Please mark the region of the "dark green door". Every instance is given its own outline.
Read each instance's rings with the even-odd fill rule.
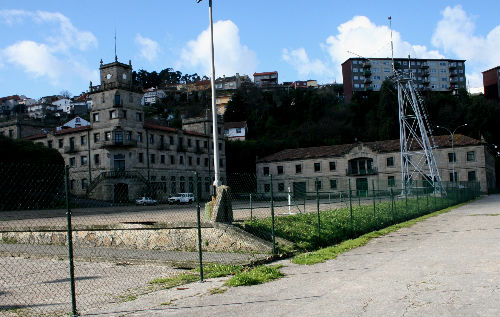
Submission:
[[[306,182],[294,182],[293,185],[293,191],[294,197],[296,200],[305,198],[306,192]]]
[[[356,185],[357,195],[360,196],[366,196],[368,191],[368,182],[367,178],[357,178],[356,181]]]

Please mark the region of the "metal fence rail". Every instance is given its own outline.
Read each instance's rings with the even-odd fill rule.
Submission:
[[[148,178],[136,171],[103,171],[99,177],[89,182],[78,171],[64,166],[0,163],[0,305],[0,316],[54,316],[92,312],[96,313],[114,303],[133,300],[139,295],[156,290],[150,282],[154,278],[172,276],[181,272],[175,267],[198,267],[203,280],[204,263],[247,263],[260,256],[254,251],[244,252],[225,248],[224,239],[213,233],[214,227],[209,220],[210,198],[206,194],[210,188],[211,180],[192,172],[173,173],[168,177],[154,179],[154,173]],[[316,184],[315,188],[296,186],[289,189],[269,177],[269,188],[260,186],[255,175],[229,174],[224,181],[230,188],[235,225],[272,243],[272,253],[279,253],[283,248],[283,239],[290,241],[296,250],[309,250],[324,246],[474,198],[479,195],[478,183],[445,184],[446,193],[437,193],[425,186],[415,186],[411,192],[380,186],[374,182],[363,191],[349,187],[348,181],[336,190],[327,190],[319,185],[318,179],[303,179],[309,184]],[[193,201],[169,204],[169,197],[176,192],[192,193]],[[151,205],[136,205],[137,194],[152,197]]]

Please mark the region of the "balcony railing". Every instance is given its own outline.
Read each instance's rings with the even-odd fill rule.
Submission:
[[[66,154],[78,152],[78,151],[74,145],[72,146],[68,146],[64,147],[64,153]]]
[[[135,140],[108,140],[103,142],[102,143],[102,147],[132,147],[137,146],[137,141]]]
[[[378,174],[378,172],[377,168],[366,169],[362,169],[354,170],[350,168],[348,169],[346,169],[346,175],[349,176],[359,176],[370,175],[374,175]]]

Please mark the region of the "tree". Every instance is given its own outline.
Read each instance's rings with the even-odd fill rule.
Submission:
[[[72,97],[72,94],[67,90],[63,90],[60,92],[60,96],[65,97],[63,98],[68,98],[68,99]]]
[[[64,160],[58,151],[54,149],[50,149],[40,144],[34,144],[33,142],[24,140],[14,140],[0,135],[0,175],[2,175],[2,180],[0,183],[0,210],[34,209],[54,207],[54,203],[58,203],[58,194],[63,193],[62,188],[64,181]]]

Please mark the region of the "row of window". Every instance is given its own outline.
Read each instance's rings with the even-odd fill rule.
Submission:
[[[109,119],[114,119],[119,118],[119,117],[120,111],[122,115],[121,118],[126,119],[127,119],[127,110],[110,110],[109,113]],[[96,112],[92,114],[93,123],[94,122],[99,122],[100,120],[100,113],[98,112]],[[141,112],[136,112],[135,117],[137,122],[138,121],[142,121],[143,116]]]
[[[201,166],[201,157],[197,157],[187,156],[187,166],[193,166],[195,161],[197,166]],[[149,164],[157,164],[157,157],[154,153],[150,155],[150,159]],[[159,156],[159,164],[167,164],[166,161],[167,156],[163,154]],[[144,157],[144,153],[140,152],[138,154],[138,163],[145,163]],[[176,164],[176,157],[173,155],[168,156],[171,166]],[[183,155],[178,156],[178,165],[185,165],[185,160]],[[209,158],[205,157],[203,160],[203,166],[208,167],[210,162]],[[221,157],[219,160],[219,166],[224,168],[224,161]]]
[[[161,176],[161,182],[156,182],[157,179],[156,176],[151,176],[151,184],[153,188],[161,190],[167,194],[167,176]],[[170,193],[177,193],[177,180],[176,176],[170,176]],[[179,192],[186,192],[186,177],[181,176],[178,178],[179,184]],[[209,177],[205,177],[204,182],[204,190],[207,194],[211,192],[211,181]],[[187,188],[187,192],[194,192],[194,177],[188,177]],[[87,178],[83,178],[79,180],[80,185],[80,189],[85,190],[88,188],[88,182]],[[75,190],[77,181],[74,179],[70,179],[70,190]],[[202,189],[202,181],[201,177],[198,177],[198,189],[201,193]],[[220,181],[223,181],[222,177]]]
[[[122,143],[125,137],[125,140],[130,141],[132,140],[132,131],[125,131],[125,136],[123,131],[113,131],[114,139],[115,143]],[[164,135],[155,136],[154,134],[149,134],[149,144],[155,144],[156,138],[161,145],[166,144]],[[187,138],[187,146],[191,148],[194,144],[198,150],[201,148],[201,140],[194,140]],[[104,141],[112,141],[112,131],[108,131],[104,133]],[[80,135],[80,145],[87,145],[87,135]],[[97,132],[93,134],[94,143],[100,142],[101,134]],[[143,140],[143,132],[137,132],[137,142],[142,144]],[[175,140],[173,136],[168,136],[168,145],[175,145]],[[70,147],[75,147],[75,137],[69,137],[69,143]],[[58,139],[58,148],[63,148],[64,144],[64,139]],[[53,141],[48,139],[47,144],[49,148],[53,148]],[[208,141],[204,139],[203,144],[203,148],[208,149]],[[182,145],[184,143],[183,138],[178,138],[178,142]],[[219,143],[219,150],[224,151],[223,147],[223,143]]]
[[[387,183],[388,187],[395,187],[396,183],[395,176],[387,176]],[[476,181],[477,179],[475,171],[468,171],[468,176],[467,181]],[[329,181],[330,189],[335,190],[338,188],[337,179],[330,179]],[[456,174],[450,173],[450,182],[454,182],[458,181],[457,172],[454,173]],[[278,183],[278,192],[285,192],[285,183]],[[315,182],[317,190],[323,189],[322,182],[320,179]],[[271,192],[271,184],[264,184],[264,192]]]
[[[314,173],[315,172],[321,172],[322,168],[322,163],[320,162],[315,162],[313,166]],[[390,167],[394,166],[394,157],[387,157],[386,159],[386,163],[387,167]],[[276,167],[276,175],[280,175],[284,174],[284,166],[280,165],[279,165],[277,166]],[[329,170],[331,171],[335,171],[336,169],[336,162],[334,161],[330,161],[329,163],[328,161]],[[295,173],[298,174],[302,173],[302,164],[296,164],[295,167]],[[270,167],[264,165],[263,170],[263,175],[268,176],[266,175],[270,175]]]
[[[443,66],[463,66],[463,62],[451,62],[443,61],[411,61],[411,65],[416,65],[418,66],[423,65],[438,66],[436,65]],[[391,65],[393,61],[385,60],[380,61],[374,60],[368,62],[372,64],[373,65],[378,65],[379,63],[383,65]],[[408,60],[395,60],[396,63],[400,63],[402,65],[408,65]],[[365,63],[365,61],[361,60],[353,60],[352,63],[355,64],[361,64]]]
[[[313,166],[314,172],[320,172],[322,167],[322,166],[321,162],[315,162]],[[281,175],[284,174],[284,166],[280,165],[278,165],[276,171],[277,175]],[[302,164],[296,164],[295,167],[295,173],[298,174],[302,173]],[[330,163],[329,161],[329,170],[332,171],[336,170],[336,163],[335,161],[331,161]],[[264,165],[263,170],[263,175],[270,175],[270,167]]]

